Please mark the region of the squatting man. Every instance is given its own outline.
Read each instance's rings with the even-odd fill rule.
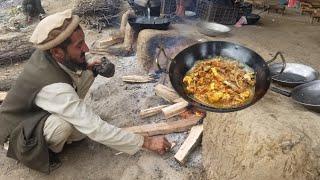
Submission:
[[[62,151],[65,143],[77,141],[87,137],[95,141],[110,147],[129,154],[134,154],[142,148],[150,150],[161,155],[168,151],[171,145],[164,136],[146,137],[128,132],[109,124],[101,119],[90,107],[85,104],[83,100],[97,73],[94,67],[98,66],[101,61],[97,61],[87,64],[85,57],[85,53],[89,51],[88,47],[85,41],[84,33],[82,29],[79,25],[80,20],[78,16],[72,14],[71,9],[48,16],[38,24],[29,40],[35,45],[36,49],[26,64],[23,71],[17,80],[15,85],[9,91],[6,98],[0,108],[0,141],[1,145],[8,142],[9,146],[7,156],[15,159],[27,166],[33,169],[43,172],[48,173],[57,167],[61,164],[57,158],[56,154]],[[106,76],[113,76],[114,70],[114,65],[109,62],[104,62],[104,71]]]

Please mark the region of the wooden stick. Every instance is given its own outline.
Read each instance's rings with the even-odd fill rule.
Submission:
[[[176,153],[174,157],[179,163],[184,164],[186,159],[186,158],[190,153],[196,146],[200,140],[203,132],[203,125],[198,125],[193,127],[192,127],[188,137],[187,138],[179,149],[177,153]]]
[[[165,118],[169,118],[179,114],[185,111],[187,106],[188,106],[189,103],[186,101],[182,101],[164,108],[163,107],[162,111],[164,114]]]
[[[175,102],[173,101],[180,98],[178,94],[172,89],[168,87],[161,84],[158,84],[155,88],[156,95],[160,96],[161,97],[167,101],[170,102]]]
[[[167,105],[162,105],[158,106],[142,110],[141,109],[140,116],[142,118],[144,118],[149,117],[157,114],[162,111],[160,110],[163,109],[163,108],[169,106]]]
[[[197,116],[196,115],[189,117],[189,118],[176,121],[163,123],[149,124],[138,126],[136,126],[125,128],[122,129],[133,133],[135,133],[140,134],[146,136],[163,135],[178,132],[183,132],[188,130],[193,126],[197,124],[199,120],[200,120],[205,116]]]
[[[5,98],[7,94],[7,92],[4,92],[0,91],[0,102],[2,102]]]
[[[154,78],[147,76],[131,75],[127,75],[129,76],[122,76],[122,81],[127,82],[143,83],[148,82],[154,81]]]

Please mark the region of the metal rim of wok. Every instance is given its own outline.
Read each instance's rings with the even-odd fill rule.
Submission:
[[[170,20],[168,18],[162,17],[157,17],[151,16],[151,18],[157,18],[161,19],[158,21],[161,23],[155,23],[157,24],[151,23],[141,23],[137,22],[137,19],[140,18],[144,18],[146,17],[139,16],[137,17],[132,17],[128,18],[128,21],[130,25],[135,31],[139,31],[145,29],[152,29],[163,30],[167,30],[170,24]],[[163,22],[160,22],[161,21]]]
[[[294,87],[291,92],[280,88],[274,87],[271,88],[271,90],[277,93],[290,97],[297,103],[302,105],[308,109],[313,111],[320,112],[320,98],[319,100],[320,94],[320,80],[316,80]]]
[[[319,100],[320,94],[320,80],[316,80],[298,86],[293,89],[291,93],[291,97],[298,103],[308,107],[317,107],[319,111],[320,109],[320,98]]]
[[[269,66],[271,74],[276,76],[271,77],[273,81],[284,86],[293,87],[306,83],[316,80],[319,76],[319,72],[314,69],[311,67],[303,64],[295,63],[287,63],[285,69],[281,75],[275,75],[279,72],[281,68],[281,64],[277,63],[275,63]]]
[[[270,86],[271,80],[271,76],[268,64],[269,63],[276,59],[277,55],[280,54],[283,62],[284,63],[282,71],[285,67],[285,61],[281,53],[279,51],[276,55],[271,61],[265,62],[263,58],[258,54],[252,50],[243,46],[236,44],[228,42],[222,41],[210,41],[208,42],[198,43],[193,45],[186,48],[176,55],[174,59],[172,59],[169,69],[169,75],[171,83],[176,92],[184,99],[194,106],[207,111],[218,112],[231,112],[236,111],[247,108],[255,103],[261,99],[265,95],[268,90]],[[255,93],[253,99],[248,103],[241,106],[229,108],[215,108],[202,103],[193,98],[185,92],[182,80],[188,70],[191,69],[196,61],[200,61],[209,58],[216,57],[214,56],[219,56],[231,58],[245,64],[254,70],[256,76]]]

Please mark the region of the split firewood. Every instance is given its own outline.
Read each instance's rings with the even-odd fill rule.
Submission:
[[[179,132],[184,132],[188,130],[199,122],[205,116],[201,116],[193,115],[185,119],[177,120],[177,121],[161,123],[149,124],[124,128],[122,129],[133,133],[135,133],[140,134],[146,136],[162,135]]]
[[[162,111],[167,119],[168,118],[169,118],[179,114],[185,111],[187,106],[188,106],[188,102],[186,101],[182,98],[172,89],[168,87],[161,84],[158,84],[155,88],[156,95],[157,95],[170,102],[175,104],[172,105],[164,108]]]
[[[164,114],[165,118],[169,118],[177,115],[187,110],[186,107],[190,104],[186,101],[182,101],[177,103],[176,103],[167,107],[163,108],[162,111]]]
[[[122,76],[122,81],[126,82],[137,83],[143,83],[150,82],[156,80],[152,77],[148,76],[132,75],[127,75],[129,76]]]
[[[171,142],[171,146],[170,149],[173,149],[176,145],[177,144],[174,140],[174,142]]]
[[[146,109],[140,111],[140,117],[143,118],[149,117],[157,114],[161,112],[162,109],[168,106],[169,105],[162,105],[158,106]]]
[[[7,92],[0,92],[0,103],[4,100],[7,94]]]
[[[9,143],[7,141],[6,143],[4,143],[3,147],[7,152],[9,148]]]
[[[180,98],[180,96],[175,92],[176,91],[168,87],[161,84],[159,84],[155,87],[155,91],[156,95],[161,97],[167,101],[173,103],[171,102],[176,102],[174,101]]]
[[[175,155],[174,157],[179,163],[184,164],[186,160],[186,158],[197,145],[199,141],[200,143],[201,136],[203,132],[203,124],[192,127],[188,137],[187,138],[181,146],[178,151]]]
[[[122,43],[124,39],[124,37],[120,35],[113,35],[115,36],[110,36],[104,39],[97,42],[98,48],[103,48],[101,49],[108,48],[110,46],[120,43]]]

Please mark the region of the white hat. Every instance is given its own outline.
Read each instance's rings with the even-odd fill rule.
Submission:
[[[47,50],[52,48],[55,47],[60,44],[69,37],[71,36],[74,31],[78,26],[80,22],[80,18],[76,15],[72,15],[72,11],[73,10],[69,9],[68,10],[54,14],[51,15],[41,20],[35,29],[30,39],[30,43],[31,42],[34,44],[36,48],[43,50]]]

